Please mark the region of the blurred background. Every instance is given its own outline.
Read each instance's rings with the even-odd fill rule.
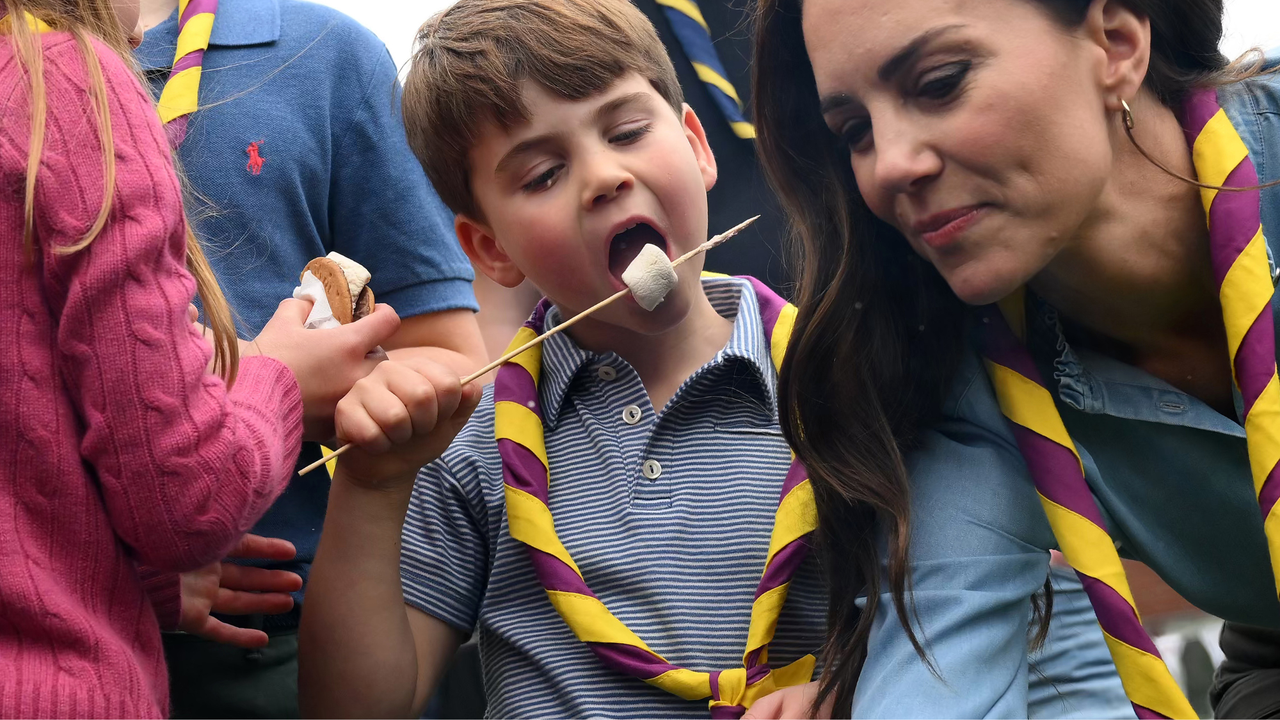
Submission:
[[[414,33],[426,18],[451,4],[451,0],[344,0],[317,0],[353,17],[372,30],[385,42],[397,64],[402,66],[409,59]],[[1230,57],[1235,57],[1252,47],[1272,48],[1280,46],[1280,3],[1275,0],[1226,0],[1227,24],[1223,50]],[[747,5],[750,0],[736,0],[735,4]]]

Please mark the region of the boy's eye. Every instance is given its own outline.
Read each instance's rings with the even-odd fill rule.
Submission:
[[[622,144],[630,144],[650,132],[652,126],[647,124],[618,133],[609,138],[609,143]]]
[[[972,66],[972,61],[960,61],[951,63],[932,69],[921,76],[916,92],[918,96],[924,99],[937,101],[949,99],[964,82]]]
[[[526,192],[534,192],[545,189],[551,185],[563,166],[558,165],[547,169],[532,180],[522,186],[522,190]]]

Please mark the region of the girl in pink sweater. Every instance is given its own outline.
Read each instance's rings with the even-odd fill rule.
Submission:
[[[149,597],[137,569],[142,564],[175,574],[221,559],[286,486],[306,423],[314,436],[328,437],[335,403],[369,367],[363,356],[399,326],[395,313],[385,306],[361,322],[331,330],[302,330],[309,304],[289,299],[251,347],[259,356],[240,358],[227,307],[184,221],[179,183],[159,118],[131,63],[129,29],[136,25],[137,0],[0,0],[0,361],[0,716],[161,717],[168,712],[167,683],[156,613],[177,606],[176,581]],[[215,335],[217,376],[206,371],[213,351],[191,325],[187,308],[198,286]]]

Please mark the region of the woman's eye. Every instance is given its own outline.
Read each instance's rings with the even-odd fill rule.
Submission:
[[[545,189],[551,185],[563,166],[557,165],[548,169],[529,182],[522,186],[522,190],[526,192],[534,192]]]
[[[632,143],[648,133],[651,129],[652,125],[644,125],[617,134],[609,138],[609,142],[623,145]]]
[[[971,69],[972,63],[968,61],[963,61],[944,65],[929,71],[922,76],[917,89],[917,96],[929,100],[945,100],[951,97],[963,83]]]
[[[839,137],[840,144],[852,152],[859,152],[871,137],[871,124],[869,120],[860,119],[851,121],[840,130]]]

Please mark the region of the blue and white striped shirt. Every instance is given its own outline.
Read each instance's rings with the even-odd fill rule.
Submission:
[[[637,373],[618,355],[586,353],[562,333],[544,343],[540,388],[551,474],[550,505],[559,535],[592,589],[608,608],[654,650],[678,665],[705,672],[741,667],[753,596],[765,562],[779,491],[791,459],[776,416],[775,376],[755,294],[745,280],[705,279],[703,285],[715,310],[735,322],[729,344],[685,382],[661,413],[656,413]],[[494,406],[490,387],[474,416],[443,457],[419,473],[404,528],[401,571],[406,602],[468,633],[478,629],[490,717],[707,717],[707,701],[690,702],[604,667],[586,645],[577,640],[550,604],[521,545],[510,537],[506,520],[501,463],[494,439]],[[794,580],[769,656],[778,667],[817,650],[824,636],[826,602],[815,563],[809,558]],[[560,319],[554,308],[548,316],[548,329]]]

